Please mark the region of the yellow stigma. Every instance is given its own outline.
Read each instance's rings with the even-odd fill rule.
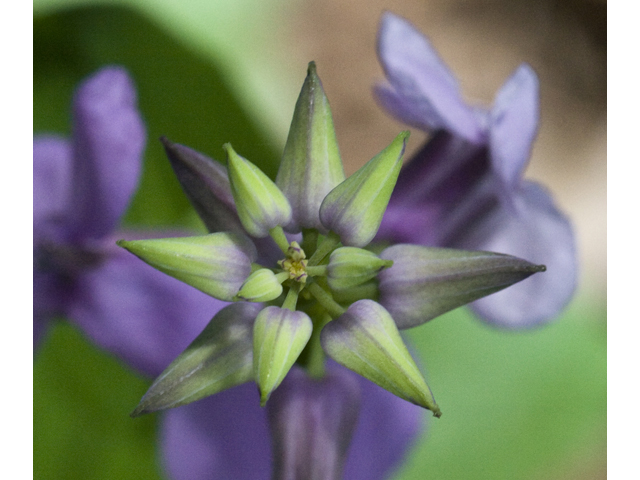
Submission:
[[[289,273],[289,278],[301,283],[306,283],[307,274],[306,270],[307,264],[306,256],[304,251],[296,241],[292,241],[286,253],[286,258],[277,262],[278,264],[284,271]]]

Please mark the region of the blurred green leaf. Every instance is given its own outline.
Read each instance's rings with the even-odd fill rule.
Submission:
[[[46,342],[36,356],[34,364],[33,418],[34,478],[44,480],[71,479],[94,480],[130,479],[145,480],[159,480],[155,451],[155,415],[133,420],[127,415],[136,405],[150,384],[121,366],[116,360],[92,346],[69,324],[61,322],[50,331]]]
[[[599,468],[605,462],[606,428],[606,366],[605,309],[583,303],[575,304],[565,315],[550,325],[529,331],[511,332],[487,327],[464,309],[457,310],[409,331],[409,336],[423,361],[430,385],[443,412],[442,418],[430,421],[428,434],[419,442],[398,478],[423,480],[427,471],[430,478],[441,480],[451,479],[498,480],[558,478],[569,469],[591,461]]]
[[[224,159],[222,144],[231,142],[274,178],[280,157],[241,107],[234,92],[224,81],[216,67],[182,46],[143,17],[130,10],[104,7],[100,8],[73,10],[36,19],[34,27],[34,132],[39,133],[54,131],[68,134],[70,127],[70,103],[73,89],[83,78],[106,64],[117,63],[125,66],[131,73],[137,86],[140,109],[147,124],[148,142],[145,167],[140,189],[125,219],[130,223],[149,225],[183,223],[191,209],[175,178],[158,138],[163,134],[173,141],[185,144],[216,159]]]
[[[529,332],[506,332],[486,327],[464,309],[459,309],[409,332],[412,342],[424,365],[437,400],[443,411],[443,418],[430,420],[427,434],[419,441],[396,479],[401,480],[432,478],[440,480],[498,480],[567,478],[566,473],[581,466],[601,467],[605,460],[606,422],[606,350],[604,310],[578,304],[554,324]],[[62,324],[55,328],[36,357],[34,373],[34,463],[35,479],[137,479],[156,478],[154,463],[154,416],[131,420],[127,415],[145,392],[148,384],[90,345],[70,325]]]
[[[239,97],[239,102],[260,124],[263,132],[276,138],[278,150],[283,147],[297,95],[303,80],[308,59],[304,59],[301,64],[282,53],[280,32],[282,12],[294,5],[297,0],[112,0],[34,0],[33,9],[36,18],[80,7],[95,11],[106,5],[128,8],[149,20],[176,38],[199,56],[219,66],[221,75]]]

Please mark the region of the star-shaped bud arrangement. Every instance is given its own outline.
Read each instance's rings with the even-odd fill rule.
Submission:
[[[438,417],[441,412],[419,369],[405,345],[398,329],[414,327],[450,310],[521,281],[545,268],[511,256],[494,253],[432,248],[406,244],[374,249],[369,245],[377,233],[399,174],[409,132],[402,132],[382,151],[346,180],[338,150],[330,107],[312,61],[296,106],[282,161],[275,182],[228,144],[224,146],[227,156],[226,167],[187,147],[162,140],[181,185],[211,233],[199,237],[118,242],[122,246],[152,266],[216,298],[236,302],[220,311],[197,339],[156,379],[133,415],[179,406],[253,379],[257,383],[263,406],[296,364],[312,378],[324,379],[327,356],[402,398],[430,410]]]

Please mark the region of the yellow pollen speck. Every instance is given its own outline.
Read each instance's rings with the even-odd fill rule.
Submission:
[[[286,254],[286,258],[277,262],[278,264],[284,271],[289,273],[289,278],[301,283],[306,283],[307,274],[306,270],[307,262],[305,253],[296,241],[292,242]]]

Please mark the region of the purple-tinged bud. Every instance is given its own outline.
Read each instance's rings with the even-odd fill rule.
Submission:
[[[226,168],[221,164],[210,158],[188,147],[175,143],[170,142],[167,138],[161,137],[161,141],[175,173],[185,193],[210,233],[223,231],[245,233],[237,213]]]
[[[215,298],[226,301],[231,301],[252,271],[251,263],[257,259],[257,251],[252,242],[244,235],[232,233],[215,233],[202,236],[128,241],[121,240],[116,243],[126,249],[153,267],[198,289]]]
[[[282,381],[306,345],[311,335],[313,328],[312,322],[308,315],[300,311],[294,311],[273,306],[269,306],[260,312],[254,326],[254,374],[261,393],[261,405],[264,406],[272,392]]]
[[[289,200],[293,210],[292,221],[286,229],[296,232],[303,228],[314,228],[327,233],[319,218],[320,205],[327,194],[345,178],[334,129],[331,110],[320,80],[316,73],[314,62],[310,62],[307,75],[296,104],[292,121],[277,177],[276,183]]]
[[[390,312],[400,329],[409,328],[422,324],[446,312],[503,289],[526,278],[535,273],[545,271],[545,266],[536,265],[516,257],[496,253],[434,248],[405,244],[399,244],[385,249],[380,256],[385,259],[393,260],[393,266],[379,273],[380,303]]]
[[[228,169],[232,192],[238,215],[243,226],[250,235],[259,238],[266,237],[274,227],[287,225],[291,220],[291,207],[287,199],[273,181],[256,166],[236,153],[229,143],[223,146],[228,153]]]
[[[257,304],[240,303],[229,305],[218,312],[200,334],[167,368],[153,383],[131,415],[135,417],[143,414],[187,404],[253,379],[252,333],[254,321],[262,306]]]
[[[327,324],[321,332],[321,341],[323,349],[334,360],[401,398],[432,411],[437,418],[441,414],[433,396],[422,375],[407,349],[391,316],[381,305],[371,300],[364,299],[353,303],[344,314]]]
[[[323,201],[320,210],[320,218],[324,226],[338,235],[345,246],[363,247],[371,242],[378,230],[402,165],[402,158],[409,132],[405,131],[398,135],[390,145],[330,192]]]
[[[358,420],[360,401],[360,388],[356,379],[352,374],[339,368],[331,368],[322,379],[310,378],[303,369],[294,366],[266,406],[273,443],[273,480],[294,480],[298,479],[321,480],[340,480],[352,436]]]

